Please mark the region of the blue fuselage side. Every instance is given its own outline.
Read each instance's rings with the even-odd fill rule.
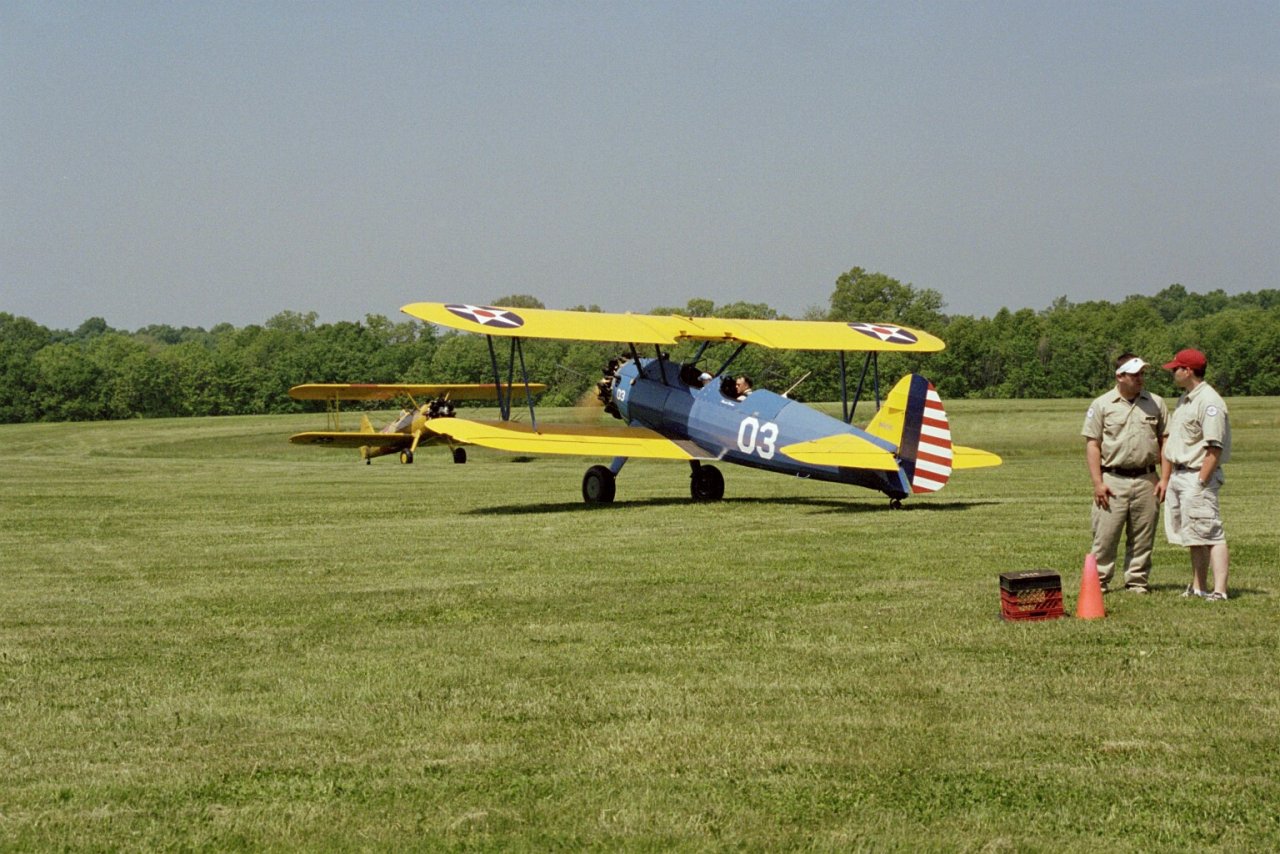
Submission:
[[[895,446],[819,411],[766,390],[756,390],[741,401],[722,393],[718,380],[702,387],[684,382],[679,366],[667,360],[642,359],[639,365],[630,360],[618,369],[612,397],[624,421],[634,426],[648,427],[672,439],[691,440],[710,454],[732,463],[814,479],[856,485],[880,491],[896,499],[911,493],[903,473],[807,464],[788,457],[780,448],[847,432],[894,453]]]

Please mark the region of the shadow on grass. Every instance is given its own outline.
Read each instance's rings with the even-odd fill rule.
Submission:
[[[1246,587],[1239,587],[1228,585],[1228,598],[1227,603],[1234,599],[1258,596],[1270,596],[1271,592],[1267,589]],[[1161,594],[1166,595],[1173,594],[1180,595],[1186,588],[1186,583],[1149,584],[1152,594]],[[1186,597],[1190,599],[1194,597]]]
[[[834,499],[782,497],[770,498],[726,498],[717,502],[707,502],[704,506],[765,506],[813,508],[816,512],[831,513],[924,513],[961,511],[980,506],[997,505],[999,501],[964,501],[922,504],[907,504],[898,510],[890,508],[887,501],[873,502]],[[589,505],[583,502],[566,502],[491,506],[467,511],[465,515],[509,515],[559,513],[589,513],[672,506],[689,507],[699,505],[688,498],[665,497],[615,502],[601,505]]]

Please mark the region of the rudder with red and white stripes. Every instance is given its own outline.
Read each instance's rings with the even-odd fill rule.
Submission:
[[[911,474],[912,492],[917,493],[936,492],[946,485],[952,470],[953,452],[948,418],[939,396],[934,386],[926,380],[923,411],[921,415],[919,434],[914,460],[914,469]],[[912,409],[908,407],[908,422]]]
[[[896,454],[904,476],[914,494],[935,492],[943,488],[949,480],[953,466],[953,451],[948,417],[936,389],[925,377],[913,374],[902,378],[886,399],[885,404],[872,420],[869,431],[896,444],[898,449]]]

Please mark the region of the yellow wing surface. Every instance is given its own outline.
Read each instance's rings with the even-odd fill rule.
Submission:
[[[527,424],[511,422],[475,421],[458,418],[434,419],[428,423],[428,429],[453,441],[517,453],[626,457],[683,460],[714,459],[692,442],[671,440],[652,430],[636,427],[595,427],[572,425],[540,425],[536,431]]]
[[[302,384],[289,389],[290,396],[299,400],[388,400],[406,396],[411,397],[431,398],[446,396],[452,401],[475,400],[498,400],[497,388],[492,384]],[[522,399],[526,388],[522,385],[512,385],[511,390],[516,399]],[[529,384],[531,393],[541,393],[547,388],[544,384]]]
[[[967,469],[998,466],[1002,464],[1002,459],[999,455],[983,450],[963,446],[953,445],[952,450],[952,469]]]
[[[888,471],[898,471],[899,465],[893,454],[862,438],[851,434],[839,434],[781,447],[781,452],[801,462],[816,465],[833,466]]]
[[[685,341],[721,341],[750,344],[775,349],[850,351],[926,352],[942,351],[945,343],[929,333],[892,324],[777,320],[752,320],[586,312],[418,302],[404,306],[401,311],[421,320],[454,329],[495,336],[644,344],[675,344]]]
[[[413,443],[413,435],[408,433],[370,433],[354,431],[313,431],[295,434],[290,437],[290,442],[296,444],[320,445],[328,447],[349,448],[375,447],[396,449],[410,447]]]

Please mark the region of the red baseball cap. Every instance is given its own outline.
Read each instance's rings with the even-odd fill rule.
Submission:
[[[1193,370],[1204,370],[1207,364],[1207,359],[1201,351],[1188,348],[1178,352],[1172,361],[1163,365],[1164,370],[1172,370],[1181,367]]]

